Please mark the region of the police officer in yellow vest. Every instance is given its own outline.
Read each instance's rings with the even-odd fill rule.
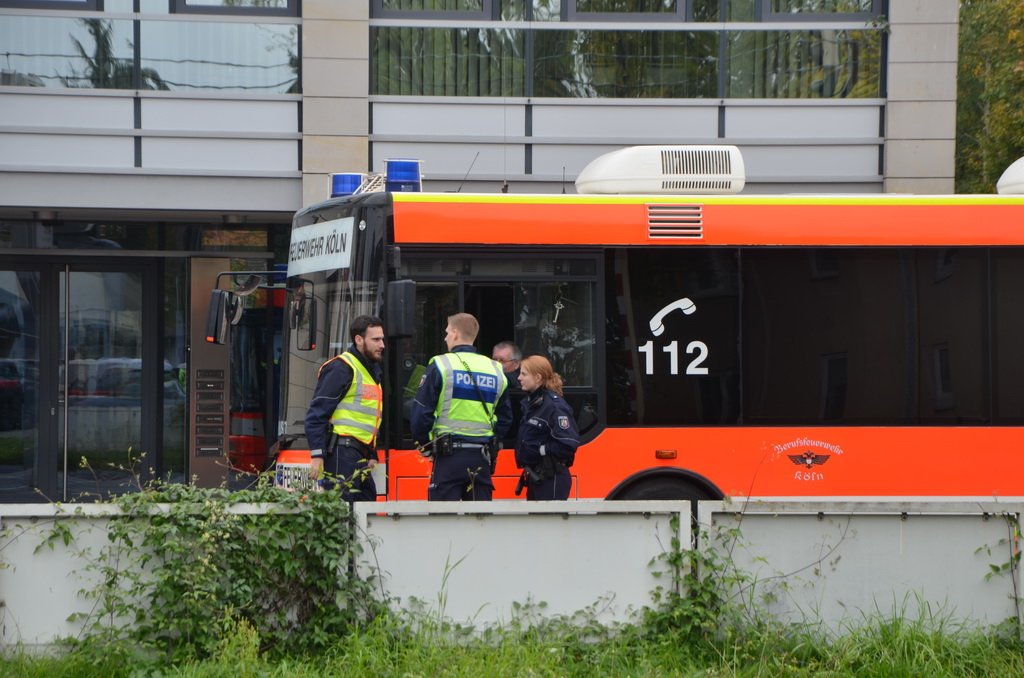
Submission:
[[[459,313],[449,317],[445,337],[449,352],[432,358],[418,389],[411,413],[411,427],[414,438],[433,459],[433,469],[427,499],[436,501],[491,500],[493,491],[490,460],[500,446],[496,443],[506,434],[512,422],[511,405],[506,395],[507,382],[500,364],[476,352],[473,345],[479,331],[479,322],[469,313]]]
[[[305,420],[305,431],[311,451],[313,474],[319,476],[323,470],[329,473],[325,486],[337,484],[348,501],[375,501],[377,492],[370,472],[377,462],[376,439],[382,417],[381,361],[385,345],[383,323],[379,317],[357,316],[350,325],[352,343],[345,352],[325,362],[320,368],[315,389]]]

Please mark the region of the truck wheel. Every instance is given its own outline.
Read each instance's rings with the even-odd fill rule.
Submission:
[[[616,495],[608,499],[623,501],[636,500],[690,500],[692,527],[696,527],[698,523],[698,501],[721,498],[691,482],[685,480],[667,477],[657,477],[640,481],[627,487]]]
[[[711,499],[715,498],[707,491],[691,483],[671,478],[655,478],[639,482],[627,488],[612,499],[619,500],[690,500]]]

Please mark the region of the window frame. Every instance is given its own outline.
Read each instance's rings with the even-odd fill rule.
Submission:
[[[242,16],[300,17],[300,0],[286,0],[287,6],[282,8],[237,6],[193,5],[188,4],[188,0],[169,0],[169,14],[196,14]]]

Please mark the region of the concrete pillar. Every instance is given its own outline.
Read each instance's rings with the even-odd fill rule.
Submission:
[[[887,102],[885,114],[884,191],[891,193],[937,194],[954,192],[959,0],[891,0],[889,20],[891,29],[887,70]]]
[[[303,204],[307,205],[329,198],[328,174],[335,172],[360,172],[368,170],[369,88],[369,3],[332,0],[302,0],[303,141],[302,146]]]

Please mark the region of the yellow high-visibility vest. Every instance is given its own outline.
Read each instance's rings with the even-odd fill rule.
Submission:
[[[435,411],[435,420],[432,432],[432,438],[447,433],[459,436],[489,438],[494,436],[495,412],[496,404],[506,389],[507,382],[500,364],[478,353],[461,352],[437,355],[430,361],[437,365],[442,377],[442,388]],[[487,403],[481,403],[481,395],[486,399]]]
[[[352,368],[353,376],[346,394],[340,400],[331,416],[330,422],[333,430],[337,435],[351,437],[369,446],[374,444],[380,426],[382,413],[382,388],[362,362],[350,352],[346,351],[338,357]]]

